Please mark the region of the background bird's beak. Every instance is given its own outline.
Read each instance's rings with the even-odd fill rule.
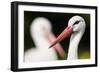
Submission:
[[[65,38],[70,36],[73,31],[73,30],[72,26],[69,26],[66,28],[65,29],[54,41],[49,48],[53,47],[54,45],[61,41]]]

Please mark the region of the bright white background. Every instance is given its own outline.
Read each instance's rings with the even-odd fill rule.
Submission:
[[[11,21],[10,6],[10,2],[15,1],[13,0],[0,0],[0,73],[11,73],[10,69],[9,71],[10,67],[10,56],[11,46],[10,42],[11,44],[10,38],[11,38],[10,34],[11,36],[11,30],[10,32],[11,28],[11,23],[10,25]],[[98,0],[22,0],[20,1],[24,1],[39,2],[51,3],[66,4],[72,4],[83,5],[87,5],[98,6],[98,13],[100,13],[99,6],[100,8],[100,1]],[[51,73],[51,72],[53,73],[57,72],[59,73],[63,72],[64,73],[88,73],[86,72],[91,73],[91,72],[95,73],[99,73],[100,71],[100,67],[98,64],[98,67],[82,68],[65,69],[50,70],[38,71],[34,71],[37,73],[48,73],[46,72]],[[100,52],[99,54],[100,48],[99,50],[100,46],[98,46],[98,54],[100,57]],[[98,14],[98,21],[100,18],[100,14]],[[98,61],[100,65],[100,59],[98,56]],[[100,41],[99,42],[100,38],[98,38],[98,44]],[[98,34],[98,37],[100,37],[100,34]],[[30,73],[33,73],[33,71],[30,71]],[[100,25],[97,26],[99,27],[98,28],[100,28]],[[100,22],[99,20],[98,24],[99,24]],[[99,32],[100,30],[100,29],[99,29],[98,30]],[[19,0],[15,0],[17,1]]]

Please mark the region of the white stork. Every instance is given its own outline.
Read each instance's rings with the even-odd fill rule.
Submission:
[[[54,39],[56,40],[51,44],[50,49],[52,47],[57,43],[61,41],[65,38],[71,35],[69,47],[68,51],[68,55],[67,59],[69,60],[73,60],[78,59],[78,46],[81,39],[85,31],[86,24],[84,19],[82,18],[84,17],[78,16],[74,16],[69,20],[68,25],[64,30],[57,38],[58,39]],[[66,43],[66,45],[67,45],[67,44]]]
[[[46,18],[42,17],[38,17],[34,19],[30,27],[30,33],[32,37],[32,40],[35,42],[36,48],[31,48],[27,51],[25,53],[25,62],[31,62],[46,61],[50,61],[57,60],[58,59],[57,52],[59,53],[62,58],[64,58],[65,53],[63,49],[62,48],[59,43],[57,44],[53,47],[51,48],[53,49],[48,49],[48,48],[55,39],[56,39],[51,30],[52,30],[51,24],[49,20]]]

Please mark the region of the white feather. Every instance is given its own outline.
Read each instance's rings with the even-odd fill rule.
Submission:
[[[74,16],[69,20],[68,24],[73,27],[73,34],[71,35],[69,47],[68,54],[68,58],[66,59],[70,60],[73,60],[78,59],[78,46],[81,39],[85,31],[86,23],[85,25],[85,20],[80,16]],[[73,25],[76,21],[81,21],[77,24]]]
[[[45,61],[51,61],[59,59],[58,58],[57,54],[54,48],[53,49],[49,49],[49,47],[51,43],[46,39],[47,37],[46,38],[45,33],[50,32],[51,32],[51,24],[49,20],[45,18],[41,17],[39,17],[35,19],[34,20],[31,25],[30,28],[30,33],[34,42],[35,42],[36,48],[32,48],[25,52],[25,62],[30,62]]]

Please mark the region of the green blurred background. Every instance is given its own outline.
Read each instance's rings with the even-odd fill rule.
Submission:
[[[37,17],[45,17],[50,20],[52,24],[52,28],[53,28],[52,30],[56,37],[57,36],[67,27],[68,20],[73,16],[76,15],[82,16],[85,20],[86,22],[86,29],[84,34],[82,38],[78,47],[78,53],[79,59],[89,59],[90,57],[90,14],[86,14],[82,13],[84,14],[80,13],[82,14],[72,13],[60,13],[46,12],[38,12],[24,11],[24,51],[27,51],[29,48],[36,47],[34,43],[34,41],[32,41],[32,39],[30,35],[30,26],[33,20]],[[66,52],[66,56],[68,52],[68,49],[70,37],[66,39],[60,42],[60,43],[63,47]]]

